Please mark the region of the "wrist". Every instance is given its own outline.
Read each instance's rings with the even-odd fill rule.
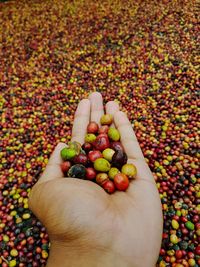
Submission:
[[[92,264],[93,259],[93,255],[92,250],[89,254],[88,252],[85,248],[75,247],[69,242],[69,245],[64,243],[59,243],[55,242],[57,243],[51,243],[50,252],[48,260],[46,267],[69,267],[73,266],[74,267],[83,266],[81,267],[89,266],[93,266],[89,264],[91,263]]]
[[[134,267],[133,265],[129,263],[119,255],[112,253],[112,251],[108,251],[103,249],[99,249],[92,247],[93,248],[81,247],[75,247],[71,246],[71,242],[69,245],[63,244],[53,243],[50,248],[50,252],[48,260],[46,267],[72,267],[70,266],[77,267],[93,267],[97,266],[110,267]]]
[[[102,267],[100,266],[107,267],[141,267],[141,258],[140,260],[133,259],[135,258],[128,259],[119,254],[113,252],[112,249],[99,248],[95,248],[95,246],[87,246],[89,245],[79,243],[78,246],[76,243],[75,245],[70,242],[68,243],[60,243],[55,242],[51,243],[50,252],[48,260],[46,267],[86,267]],[[142,265],[144,267],[156,267],[156,265],[142,259],[143,264]]]

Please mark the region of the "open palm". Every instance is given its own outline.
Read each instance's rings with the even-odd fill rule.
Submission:
[[[114,120],[114,125],[119,131],[121,135],[121,141],[128,157],[128,162],[133,163],[137,168],[137,174],[136,179],[131,182],[126,192],[120,192],[118,191],[111,195],[107,194],[100,186],[90,181],[71,178],[64,178],[60,168],[61,159],[60,154],[61,149],[66,146],[64,143],[59,143],[54,151],[44,172],[39,180],[33,188],[29,200],[29,205],[32,210],[45,226],[49,235],[51,243],[50,256],[47,266],[74,266],[93,267],[97,266],[134,267],[148,267],[155,266],[159,253],[161,243],[162,231],[162,211],[158,192],[151,171],[146,163],[136,137],[127,116],[119,110],[117,103],[111,101],[106,104],[106,113],[113,114]],[[89,97],[89,99],[85,99],[80,102],[76,111],[72,132],[72,141],[84,142],[84,138],[89,121],[95,121],[99,123],[100,117],[104,114],[102,96],[98,93],[92,93]],[[67,257],[67,263],[63,265],[63,257]]]

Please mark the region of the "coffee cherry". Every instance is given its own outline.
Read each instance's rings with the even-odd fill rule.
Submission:
[[[76,155],[73,159],[73,162],[76,164],[80,164],[87,165],[88,161],[88,157],[84,154],[78,154],[80,155]]]
[[[94,168],[90,167],[86,168],[86,177],[88,180],[92,180],[95,179],[97,173],[96,172]]]
[[[120,150],[117,150],[114,154],[112,158],[112,166],[117,167],[119,169],[121,169],[122,166],[127,163],[127,157],[126,153]]]
[[[98,133],[100,134],[104,133],[107,134],[109,129],[109,126],[108,125],[104,125],[100,127]]]
[[[87,133],[93,133],[94,134],[98,132],[99,128],[98,124],[95,122],[93,121],[89,123],[87,127]]]
[[[115,175],[114,180],[115,187],[120,191],[124,191],[128,188],[129,184],[129,180],[127,176],[126,175],[122,173],[119,173]]]
[[[131,164],[126,164],[122,166],[121,172],[127,175],[129,179],[131,179],[135,178],[137,171],[135,165]]]
[[[76,155],[78,155],[80,152],[81,148],[81,144],[79,142],[75,141],[70,141],[68,144],[68,148],[72,149],[76,151]]]
[[[76,164],[72,166],[68,171],[67,176],[69,177],[76,178],[85,179],[86,172],[86,168],[82,165],[80,164]]]
[[[88,157],[91,162],[95,162],[95,160],[99,158],[103,158],[103,157],[102,153],[98,150],[92,150],[94,151],[90,151],[88,154]]]
[[[96,176],[96,182],[100,185],[101,185],[106,181],[110,179],[108,179],[108,175],[109,174],[105,173],[101,172],[103,173],[98,173]]]
[[[113,141],[119,141],[120,137],[120,135],[119,131],[115,128],[110,127],[108,131],[108,137]]]
[[[94,142],[96,138],[95,134],[89,133],[85,135],[85,142],[89,143],[93,143]]]
[[[61,169],[63,173],[67,173],[69,169],[71,166],[71,162],[70,161],[66,161],[62,163],[61,164]]]
[[[113,120],[113,116],[110,114],[106,114],[102,115],[102,116],[100,120],[101,125],[108,125],[112,124]]]
[[[110,144],[110,148],[115,149],[113,150],[117,151],[119,150],[124,151],[124,149],[121,143],[117,141],[112,142]]]
[[[92,148],[92,144],[90,143],[85,142],[82,146],[82,148],[87,154]]]
[[[103,150],[102,154],[104,158],[110,162],[112,161],[112,158],[115,152],[113,149],[107,148],[104,150]]]
[[[108,180],[106,181],[102,184],[103,189],[108,193],[111,194],[115,192],[115,186],[113,181]]]
[[[69,160],[73,159],[76,155],[76,151],[73,149],[67,148],[63,148],[61,151],[61,156],[63,160]]]
[[[177,259],[181,259],[183,255],[182,250],[176,250],[175,254],[176,258]]]
[[[103,158],[99,158],[95,160],[94,165],[95,170],[102,172],[108,172],[110,169],[110,165],[111,167],[110,163],[105,159]]]
[[[107,135],[105,134],[101,134],[97,136],[95,142],[94,140],[93,145],[96,149],[97,150],[103,151],[104,149],[109,148],[110,143]]]
[[[108,173],[109,178],[113,180],[115,175],[119,173],[120,173],[119,169],[118,169],[115,167],[111,167]]]

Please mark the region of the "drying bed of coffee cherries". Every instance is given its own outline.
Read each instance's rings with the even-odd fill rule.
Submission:
[[[116,1],[112,0],[98,1],[87,0],[83,1],[53,1],[23,0],[0,2],[0,130],[1,134],[0,145],[0,266],[5,267],[28,267],[45,266],[49,250],[49,240],[45,229],[28,209],[28,194],[47,164],[49,156],[59,141],[70,142],[72,124],[75,110],[79,101],[93,91],[101,91],[105,101],[114,100],[118,101],[122,110],[126,111],[133,126],[142,150],[156,181],[163,207],[164,225],[162,244],[157,266],[187,267],[200,265],[200,226],[199,222],[200,202],[198,162],[199,158],[198,105],[199,72],[198,39],[199,26],[198,21],[199,7],[196,1],[152,1]]]

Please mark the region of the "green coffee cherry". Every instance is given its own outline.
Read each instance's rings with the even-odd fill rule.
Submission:
[[[119,141],[120,137],[120,135],[119,131],[115,128],[110,127],[108,131],[108,137],[113,141]]]
[[[103,158],[99,158],[95,160],[94,165],[95,170],[102,172],[108,172],[110,169],[110,165],[111,167],[110,163],[105,159]]]
[[[112,124],[113,120],[113,116],[110,114],[106,114],[102,115],[102,117],[100,119],[101,126],[102,125],[108,125]]]
[[[177,230],[179,227],[179,223],[175,220],[173,218],[172,222],[172,226],[174,230],[175,228]]]
[[[127,175],[129,179],[131,179],[135,178],[137,171],[136,167],[134,166],[136,165],[130,164],[124,164],[122,167],[121,172]]]
[[[76,151],[73,149],[67,148],[63,148],[61,151],[61,156],[64,161],[73,159],[76,155]]]
[[[112,161],[112,157],[115,152],[114,150],[110,148],[105,148],[107,149],[103,150],[102,154],[104,158],[110,162]]]
[[[90,134],[86,134],[85,137],[85,142],[90,143],[94,142],[96,138],[95,134],[88,133]]]
[[[113,180],[114,180],[115,175],[119,173],[120,173],[119,169],[115,168],[116,167],[111,167],[108,173],[109,178]]]
[[[194,228],[195,228],[193,223],[191,221],[187,221],[185,224],[186,227],[190,230],[194,230]]]
[[[177,244],[179,241],[178,236],[177,238],[176,234],[171,234],[170,237],[170,242],[173,244]]]
[[[79,142],[75,141],[70,141],[68,144],[68,148],[73,149],[76,151],[76,154],[77,156],[80,152],[81,148],[81,144]]]

